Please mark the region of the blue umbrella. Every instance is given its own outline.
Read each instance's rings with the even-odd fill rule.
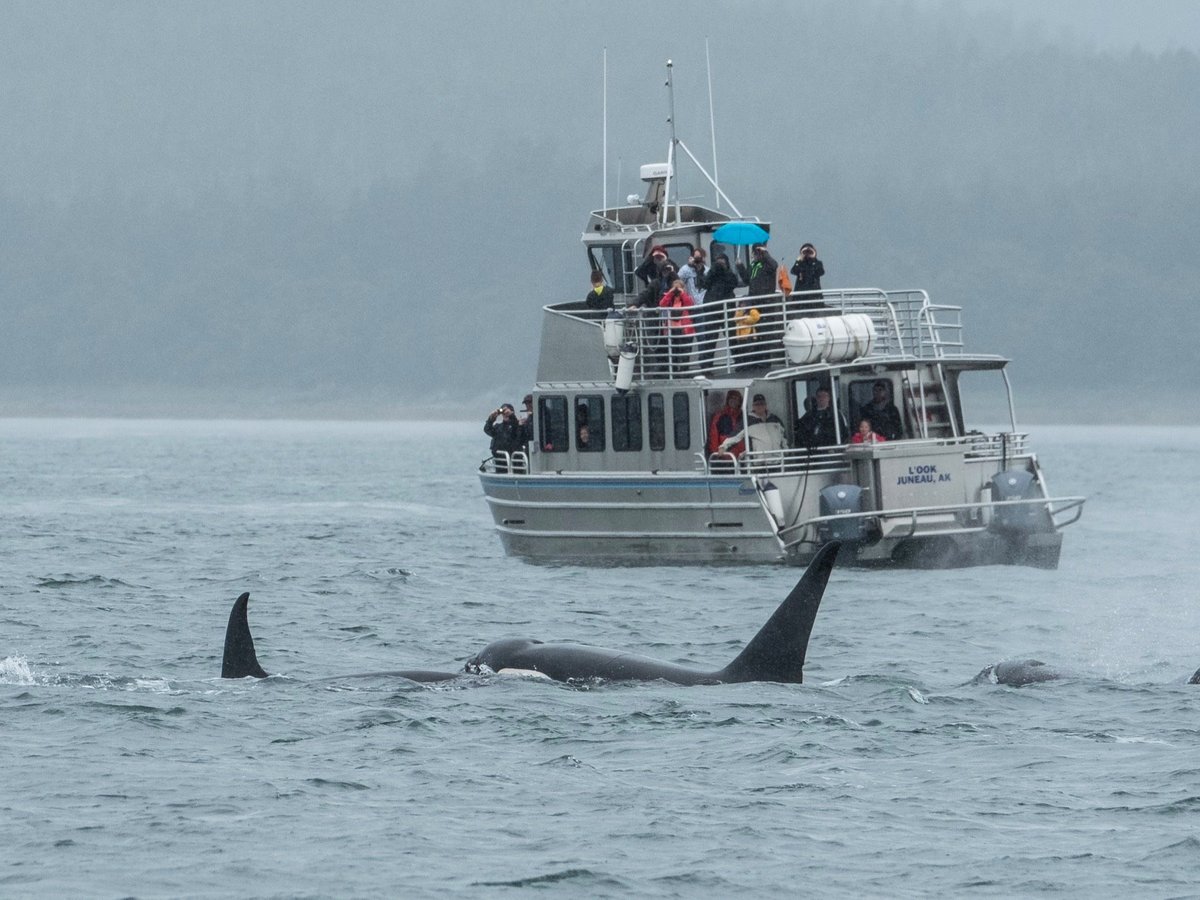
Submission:
[[[741,221],[731,221],[722,225],[713,232],[713,240],[721,243],[733,245],[747,245],[766,242],[769,238],[769,233],[759,225],[753,222]]]

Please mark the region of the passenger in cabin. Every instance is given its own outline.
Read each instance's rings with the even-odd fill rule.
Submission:
[[[587,307],[592,310],[601,311],[613,309],[615,305],[613,289],[605,283],[603,273],[599,270],[592,270],[591,275],[591,288],[585,296],[584,301]]]
[[[751,410],[747,417],[747,427],[744,433],[749,442],[749,446],[752,451],[775,451],[787,448],[784,424],[776,415],[770,413],[765,396],[757,393],[752,400]],[[727,438],[722,442],[721,449],[725,449],[743,438],[743,432]]]
[[[588,424],[584,423],[579,425],[577,435],[577,448],[581,451],[586,451],[590,449],[590,436]]]
[[[821,287],[821,277],[826,273],[822,262],[817,256],[817,251],[811,243],[805,243],[801,247],[796,260],[790,270],[795,279],[794,291],[799,292],[819,291]],[[797,299],[805,308],[821,310],[825,308],[822,302],[823,296],[819,294],[816,294]]]
[[[696,330],[688,310],[695,306],[694,300],[686,291],[682,279],[675,279],[670,290],[663,294],[658,306],[666,312],[665,331],[668,339],[669,367],[672,373],[689,368],[691,364]]]
[[[868,417],[863,417],[859,422],[857,430],[851,439],[851,443],[857,444],[868,443],[881,443],[886,441],[886,438],[876,432],[873,428],[872,420]]]
[[[873,425],[875,432],[888,441],[901,439],[902,434],[902,425],[901,414],[891,399],[891,382],[882,379],[876,381],[873,386],[872,401],[861,408],[860,415],[869,418]]]
[[[736,456],[740,455],[746,448],[743,440],[722,448],[726,438],[740,434],[744,427],[742,407],[743,398],[740,391],[731,390],[727,392],[724,406],[714,414],[710,420],[707,450],[709,454],[724,452]]]
[[[832,405],[830,389],[822,386],[817,389],[813,396],[813,407],[806,412],[797,423],[795,445],[810,449],[838,445],[838,426],[843,441],[847,438],[849,429],[844,419],[838,416]]]
[[[711,267],[696,281],[704,292],[704,306],[698,326],[699,356],[699,366],[704,369],[712,368],[716,360],[717,345],[723,335],[733,348],[735,328],[732,324],[732,302],[740,280],[730,265],[728,256],[722,253],[716,256]]]
[[[508,471],[510,455],[525,449],[524,430],[516,417],[512,404],[505,403],[490,414],[484,426],[484,432],[492,439],[490,447],[498,472]]]

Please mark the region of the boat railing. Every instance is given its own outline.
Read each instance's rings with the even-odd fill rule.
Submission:
[[[791,474],[845,469],[848,463],[845,453],[848,444],[820,448],[790,448],[763,450],[748,449],[736,458],[736,472],[751,474]],[[966,460],[977,462],[1024,459],[1031,456],[1026,433],[1012,433],[989,435],[975,433],[959,438],[917,439],[903,439],[904,446],[918,449],[922,446],[939,447],[962,445]],[[728,469],[727,454],[716,454],[709,457],[709,469],[717,473],[722,468]]]
[[[870,318],[873,332],[869,347],[861,348],[855,359],[940,358],[963,354],[961,308],[931,305],[924,291],[885,292],[875,289],[847,289],[740,297],[683,308],[627,307],[623,312],[621,344],[635,350],[633,377],[639,380],[689,378],[701,373],[726,373],[752,366],[776,368],[791,365],[784,340],[789,323],[797,320],[863,314]],[[618,347],[609,347],[614,378],[619,364]],[[602,325],[601,317],[593,312],[582,314]]]
[[[983,500],[975,502],[911,507],[816,516],[777,529],[777,536],[784,550],[790,550],[800,545],[814,543],[813,533],[821,527],[841,522],[865,521],[882,527],[884,523],[907,523],[908,532],[900,532],[895,528],[889,529],[888,537],[901,540],[917,536],[965,534],[979,533],[995,528],[996,519],[993,514],[996,509],[1038,506],[1045,507],[1051,525],[1057,532],[1081,518],[1085,497],[1045,497],[1009,500]],[[1072,516],[1064,521],[1059,518],[1069,512]]]
[[[528,474],[530,470],[529,457],[524,451],[515,451],[511,453],[498,450],[490,457],[484,459],[479,466],[479,471],[484,473],[505,475],[510,474],[519,475]]]

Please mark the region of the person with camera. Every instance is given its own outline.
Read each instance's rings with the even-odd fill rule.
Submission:
[[[823,263],[817,256],[817,252],[813,244],[805,243],[801,247],[797,258],[790,271],[795,278],[794,291],[798,293],[820,291],[821,287],[821,278],[825,273]],[[798,298],[800,302],[805,308],[823,309],[823,296],[818,292]]]
[[[490,414],[484,426],[484,432],[492,439],[490,449],[498,471],[509,471],[512,454],[525,451],[525,430],[517,418],[512,404],[504,403]]]
[[[666,318],[665,329],[668,341],[670,369],[674,372],[690,367],[696,330],[690,314],[687,310],[695,306],[694,300],[687,292],[681,279],[676,278],[669,289],[660,300],[659,307],[665,311]]]

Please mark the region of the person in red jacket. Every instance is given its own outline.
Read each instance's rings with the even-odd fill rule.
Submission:
[[[710,420],[707,450],[709,454],[717,453],[725,439],[742,431],[745,427],[742,408],[743,401],[742,392],[735,390],[729,390],[726,395],[724,407],[716,412]],[[730,447],[725,451],[736,457],[746,450],[744,441],[740,441]]]
[[[690,367],[694,346],[695,325],[688,310],[696,305],[694,300],[687,292],[681,279],[675,279],[670,289],[663,294],[658,306],[665,310],[664,331],[668,339],[670,367],[673,372]]]
[[[866,443],[881,443],[886,441],[886,438],[874,431],[871,419],[864,416],[860,421],[856,432],[851,439],[851,443],[857,444]]]

